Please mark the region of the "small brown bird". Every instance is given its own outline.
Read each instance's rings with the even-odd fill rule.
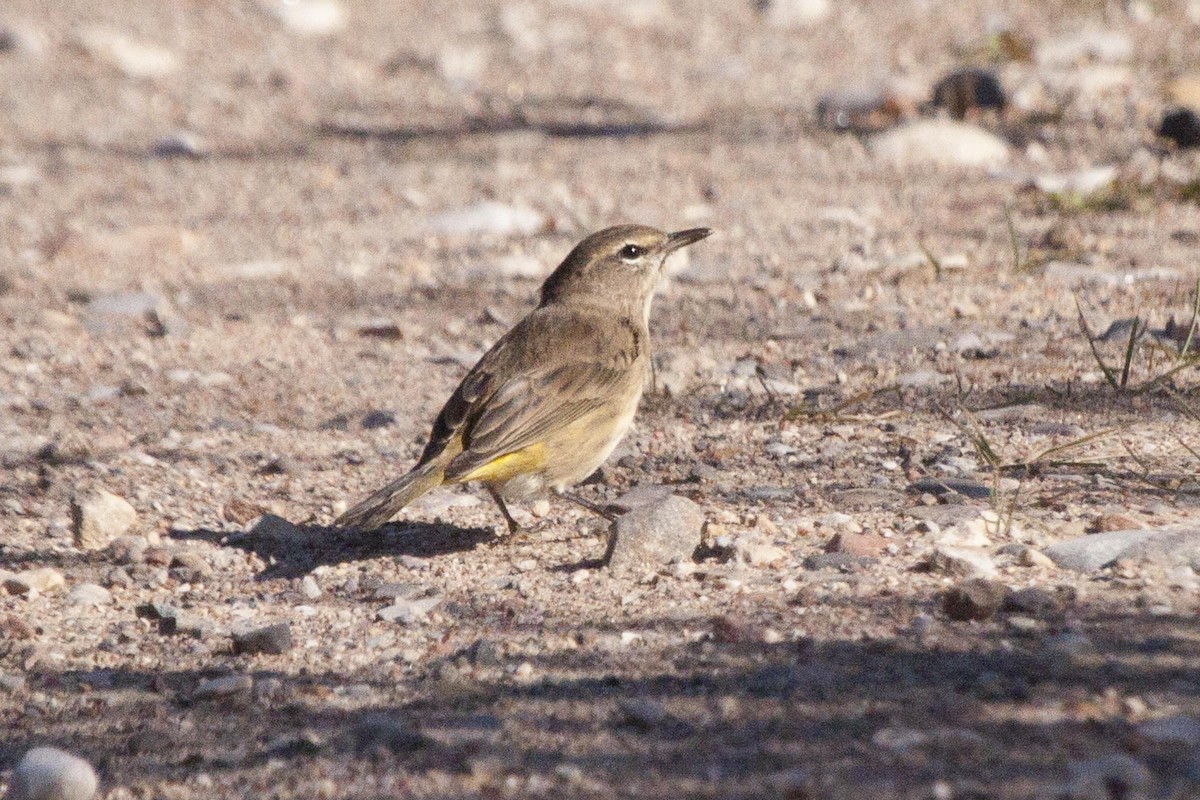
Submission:
[[[504,502],[527,500],[551,491],[560,493],[592,474],[611,453],[631,425],[642,391],[650,361],[648,320],[663,264],[671,252],[707,237],[712,231],[703,227],[669,234],[647,226],[621,225],[594,233],[579,243],[542,285],[539,305],[511,329],[472,368],[439,413],[426,446],[415,467],[339,516],[334,524],[368,530],[384,525],[414,499],[438,486],[476,481],[484,483],[513,533],[519,528]]]

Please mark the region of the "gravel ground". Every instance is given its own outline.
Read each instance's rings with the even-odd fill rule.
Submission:
[[[1154,136],[1171,104],[1200,106],[1200,8],[1195,1],[1113,3],[625,0],[453,3],[308,0],[163,3],[6,0],[0,10],[0,763],[0,786],[29,747],[52,744],[90,761],[106,798],[362,798],[389,797],[1200,798],[1200,427],[1188,333],[1196,302],[1200,157]],[[666,486],[704,511],[694,558],[617,574],[604,565],[608,523],[566,502],[516,510],[528,529],[512,540],[481,489],[436,491],[377,534],[355,535],[325,526],[340,509],[410,465],[439,406],[474,359],[532,304],[539,281],[586,232],[627,220],[673,229],[709,224],[717,233],[674,259],[653,317],[656,374],[631,434],[582,495],[609,504],[636,486]],[[972,110],[966,122],[912,123],[935,81],[972,63],[992,68],[1009,94],[1005,111]],[[846,132],[815,111],[821,98],[855,120]]]

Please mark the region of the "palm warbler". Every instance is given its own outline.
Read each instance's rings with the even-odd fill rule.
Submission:
[[[586,478],[602,464],[629,428],[640,400],[650,360],[648,320],[663,262],[671,252],[709,236],[707,227],[667,233],[646,226],[622,225],[596,232],[579,243],[541,286],[539,305],[511,329],[472,368],[438,414],[426,447],[414,468],[343,513],[334,524],[368,530],[384,525],[414,499],[440,485],[481,481],[492,495],[512,532],[519,528],[504,502],[532,499],[548,491],[558,492]]]

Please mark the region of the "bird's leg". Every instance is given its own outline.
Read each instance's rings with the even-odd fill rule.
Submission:
[[[556,493],[563,498],[611,522],[616,519],[616,515],[610,511],[574,493],[564,491],[560,491]]]
[[[508,510],[499,492],[488,484],[487,490],[502,514],[506,522],[508,529],[510,535],[515,535],[520,531],[521,527]]]

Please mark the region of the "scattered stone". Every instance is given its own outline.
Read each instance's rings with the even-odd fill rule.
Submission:
[[[379,755],[395,755],[412,752],[430,745],[431,740],[405,720],[399,717],[380,713],[373,713],[365,715],[349,728],[341,741],[360,756]]]
[[[921,120],[905,124],[893,130],[875,136],[871,141],[871,150],[878,159],[891,162],[900,167],[927,165],[958,167],[995,168],[1004,165],[1010,158],[1010,148],[1003,139],[981,128],[964,123],[947,120]]]
[[[285,653],[292,648],[293,642],[289,623],[281,622],[258,628],[236,630],[232,632],[233,653],[238,654],[266,654],[277,655]]]
[[[1007,587],[998,582],[984,579],[972,579],[963,582],[949,590],[944,596],[942,607],[947,616],[956,621],[980,621],[989,619],[999,612],[1004,605],[1009,593]]]
[[[245,538],[252,541],[267,543],[272,547],[284,547],[291,543],[304,540],[304,533],[302,529],[285,519],[276,515],[267,513],[262,515],[251,529],[245,533]]]
[[[143,554],[143,560],[145,564],[157,567],[168,567],[175,556],[169,548],[161,546],[148,546]]]
[[[212,574],[212,568],[204,557],[199,553],[187,551],[174,553],[169,564],[171,577],[182,583],[194,583],[202,581]]]
[[[347,10],[335,0],[268,0],[264,3],[268,11],[290,29],[299,34],[314,36],[326,36],[339,32],[347,27],[349,16]]]
[[[374,591],[372,597],[377,600],[386,600],[411,599],[427,594],[428,590],[424,585],[418,583],[402,582],[388,582],[380,585]]]
[[[322,590],[315,578],[311,575],[306,575],[301,579],[300,586],[300,593],[305,599],[310,601],[319,599],[322,594]]]
[[[35,638],[37,634],[36,629],[23,619],[15,614],[7,613],[0,615],[0,641],[6,640],[15,641],[27,640]]]
[[[1145,738],[1157,743],[1173,743],[1182,744],[1192,747],[1200,747],[1200,718],[1188,716],[1178,715],[1145,721],[1137,727],[1138,733]]]
[[[664,723],[668,717],[667,711],[662,704],[649,698],[634,697],[632,698],[624,698],[618,701],[618,707],[623,717],[624,724],[645,731],[650,731]]]
[[[503,236],[529,236],[540,232],[548,228],[548,220],[543,214],[523,206],[512,206],[490,201],[485,201],[460,210],[443,213],[430,219],[430,227],[437,233],[457,236],[483,234]]]
[[[1140,526],[1139,522],[1126,515],[1118,513],[1105,513],[1094,519],[1087,529],[1088,533],[1103,533],[1117,531],[1137,530]]]
[[[954,119],[961,120],[974,113],[990,109],[1003,113],[1007,104],[1007,99],[999,79],[992,72],[979,68],[969,67],[953,71],[937,82],[933,89],[933,106],[947,110]]]
[[[26,687],[26,680],[23,675],[0,672],[0,691],[11,694],[22,692]]]
[[[500,665],[502,661],[499,645],[493,640],[481,638],[473,642],[466,650],[465,654],[471,663],[477,667],[491,667]]]
[[[802,563],[805,569],[814,571],[825,570],[834,570],[845,573],[856,572],[878,563],[876,558],[856,556],[852,554],[839,552],[840,553],[825,553],[807,556]]]
[[[1036,62],[1045,67],[1071,67],[1092,62],[1119,63],[1129,61],[1133,55],[1133,41],[1127,34],[1114,31],[1090,30],[1083,30],[1055,39],[1047,39],[1039,44],[1035,53]]]
[[[398,601],[378,611],[377,618],[384,622],[394,622],[406,625],[414,624],[426,618],[430,612],[442,602],[442,598],[439,594],[425,597]]]
[[[1110,188],[1117,177],[1117,168],[1108,164],[1067,173],[1047,173],[1034,178],[1033,185],[1040,191],[1048,195],[1070,198],[1085,199]]]
[[[872,534],[863,534],[846,532],[835,534],[828,542],[825,548],[827,553],[843,553],[857,557],[878,557],[884,553],[889,543],[884,537]]]
[[[149,543],[144,537],[127,535],[118,537],[112,541],[106,549],[106,555],[110,560],[119,565],[143,563],[145,553],[149,547]]]
[[[95,771],[88,762],[72,754],[54,747],[38,747],[28,751],[14,769],[11,776],[6,800],[89,800],[97,793],[98,781]]]
[[[1113,798],[1133,798],[1144,797],[1143,793],[1152,781],[1152,775],[1145,765],[1131,756],[1124,754],[1113,754],[1093,760],[1069,763],[1068,768],[1069,779],[1064,793],[1059,796],[1066,800],[1109,800]]]
[[[180,157],[197,159],[206,157],[209,153],[207,146],[199,135],[191,131],[181,130],[163,136],[154,141],[151,148],[152,153],[156,156],[164,158],[175,158]]]
[[[736,538],[733,544],[733,549],[739,561],[755,566],[767,566],[787,558],[787,551],[763,539],[763,537],[751,534],[744,534]]]
[[[768,0],[762,4],[764,16],[769,24],[780,27],[807,27],[818,23],[826,19],[832,11],[832,0]]]
[[[984,509],[975,506],[963,504],[947,504],[945,505],[923,505],[904,509],[902,513],[906,516],[927,523],[932,523],[940,527],[948,527],[960,524],[969,523],[980,518]]]
[[[44,567],[25,571],[6,577],[3,582],[4,589],[10,594],[29,597],[39,593],[43,593],[65,587],[65,579],[61,572],[53,568]]]
[[[670,495],[664,498],[639,505],[620,515],[613,524],[605,560],[611,570],[618,573],[644,572],[676,560],[688,561],[701,543],[704,523],[704,513],[694,502],[680,496]]]
[[[374,319],[358,323],[355,328],[359,336],[394,341],[402,339],[403,335],[401,328],[397,323],[387,319]]]
[[[997,572],[996,566],[986,551],[981,548],[944,545],[937,545],[928,558],[928,566],[932,571],[965,578],[994,576]]]
[[[909,486],[912,491],[920,493],[927,493],[935,495],[958,494],[971,499],[991,499],[993,485],[968,478],[942,477],[925,477],[914,482]]]
[[[1056,567],[1055,562],[1049,557],[1035,548],[1031,547],[1024,547],[1020,552],[1018,558],[1018,562],[1021,566],[1032,567],[1047,569],[1052,569]]]
[[[1060,567],[1079,572],[1093,572],[1106,566],[1136,547],[1154,539],[1162,529],[1151,530],[1135,530],[1113,531],[1077,537],[1052,544],[1044,549],[1044,554]]]
[[[871,133],[886,130],[902,120],[917,117],[917,108],[911,98],[895,91],[888,85],[873,87],[846,89],[825,94],[818,101],[816,107],[817,122],[823,129],[859,133]]]
[[[102,489],[98,489],[85,496],[72,498],[70,506],[72,521],[72,532],[76,546],[85,550],[98,550],[109,546],[113,540],[127,532],[137,521],[137,511],[123,498]]]
[[[267,513],[267,509],[261,505],[236,497],[226,502],[222,507],[221,512],[222,519],[240,525],[244,525],[257,518]]]
[[[991,510],[984,510],[980,516],[968,521],[957,523],[946,527],[937,537],[936,543],[942,545],[983,548],[991,545],[991,538],[989,533],[999,521]],[[989,520],[986,515],[991,515],[995,521]]]
[[[110,604],[112,600],[112,595],[110,591],[102,586],[92,583],[81,583],[72,588],[66,596],[67,603],[73,605],[91,606],[96,607]]]
[[[365,415],[362,421],[362,428],[369,430],[387,427],[395,424],[397,420],[396,416],[393,412],[384,410],[372,410]]]
[[[219,677],[201,679],[193,694],[193,698],[197,700],[209,700],[223,698],[241,694],[248,694],[252,691],[254,683],[252,676],[243,674],[233,674]]]
[[[670,487],[654,484],[641,484],[631,489],[607,504],[606,510],[619,514],[623,514],[648,505],[652,506],[664,502],[674,494]]]
[[[108,63],[131,78],[150,79],[163,77],[177,70],[179,66],[179,60],[173,52],[156,44],[136,40],[121,32],[104,28],[89,28],[79,33],[79,41],[87,52],[98,60]]]

